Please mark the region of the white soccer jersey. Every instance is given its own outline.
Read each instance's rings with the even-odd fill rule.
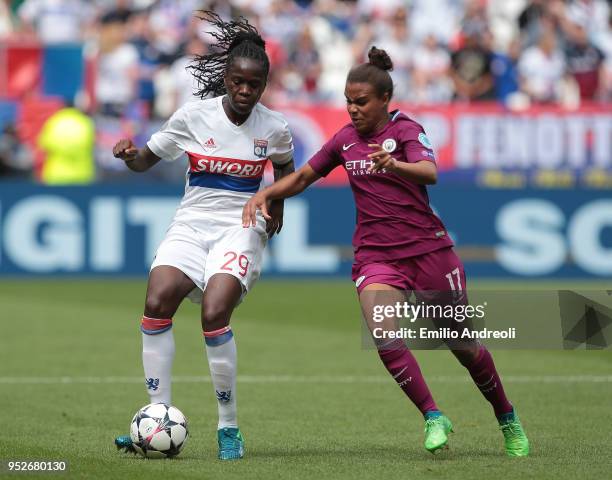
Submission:
[[[222,106],[222,96],[210,99],[191,102],[178,109],[161,130],[153,135],[147,145],[153,153],[165,160],[176,160],[184,153],[188,154],[189,164],[185,193],[174,220],[178,220],[182,213],[191,213],[198,210],[241,209],[249,198],[259,190],[266,164],[269,158],[274,164],[281,165],[288,163],[293,158],[293,145],[287,122],[282,115],[269,109],[258,103],[244,123],[238,127],[229,120]]]

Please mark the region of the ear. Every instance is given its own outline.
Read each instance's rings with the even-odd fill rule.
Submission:
[[[391,96],[389,92],[385,92],[383,95],[382,100],[385,107],[386,108],[388,108],[389,104],[390,104]]]

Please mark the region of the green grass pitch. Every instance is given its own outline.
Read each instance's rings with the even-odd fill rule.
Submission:
[[[208,375],[197,307],[185,303],[174,320],[177,351],[174,367],[173,401],[189,418],[191,437],[184,451],[175,460],[145,460],[115,451],[113,436],[127,432],[132,414],[148,401],[142,381],[139,323],[145,288],[145,281],[6,281],[0,282],[0,411],[3,429],[0,438],[0,459],[67,459],[70,478],[327,479],[445,478],[602,479],[612,476],[612,351],[497,351],[493,354],[511,400],[516,404],[533,447],[530,458],[506,459],[501,438],[490,407],[449,352],[415,352],[435,399],[456,425],[449,449],[434,457],[423,449],[422,418],[389,377],[374,352],[361,349],[359,309],[351,282],[260,282],[232,319],[239,352],[239,421],[247,442],[244,460],[225,464],[216,460],[216,403],[210,382],[201,378]]]

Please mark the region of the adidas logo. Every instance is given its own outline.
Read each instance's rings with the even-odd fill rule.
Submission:
[[[216,148],[216,145],[213,138],[211,136],[204,144],[204,148],[207,149],[212,149]]]

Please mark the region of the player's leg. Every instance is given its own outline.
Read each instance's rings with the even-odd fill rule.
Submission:
[[[505,449],[508,456],[527,456],[529,452],[529,443],[519,418],[513,406],[508,400],[491,354],[484,345],[477,345],[476,352],[461,350],[453,350],[453,352],[462,365],[467,369],[476,386],[485,398],[492,406],[500,427],[504,436]]]
[[[204,267],[208,251],[205,243],[195,229],[185,224],[176,223],[171,226],[159,247],[152,265],[148,283],[144,313],[142,321],[143,361],[147,389],[152,402],[171,403],[170,386],[170,373],[174,356],[174,342],[172,330],[172,319],[183,299],[194,289],[203,287]]]
[[[142,357],[145,376],[145,383],[151,403],[161,402],[171,405],[171,372],[175,349],[172,327],[172,319],[181,302],[185,297],[196,285],[180,270],[174,267],[163,265],[153,267],[150,273],[147,290],[144,313],[141,321],[142,341]],[[121,435],[114,440],[118,449],[130,452],[135,452],[130,435]]]
[[[486,347],[476,340],[469,340],[453,343],[450,348],[455,356],[468,371],[476,386],[491,405],[506,439],[506,450],[509,456],[520,456],[527,455],[529,450],[527,438],[524,433],[517,415],[507,397],[501,380],[491,354]],[[466,279],[464,268],[462,263],[451,247],[421,256],[414,261],[414,276],[416,288],[424,293],[433,292],[438,296],[446,298],[455,305],[467,304]]]
[[[374,329],[382,329],[382,331],[395,331],[398,327],[397,318],[385,318],[380,322],[374,320],[374,307],[394,306],[398,302],[404,302],[406,298],[404,292],[406,286],[404,278],[388,265],[375,265],[354,268],[353,276],[357,279],[360,304],[365,320],[372,335],[381,361],[407,397],[411,400],[423,415],[425,420],[425,448],[433,453],[447,445],[449,432],[453,429],[449,419],[440,412],[425,381],[417,361],[403,341],[398,339],[377,339],[374,334]]]
[[[203,296],[202,307],[202,325],[208,361],[216,397],[218,401],[219,417],[218,428],[237,427],[236,396],[235,383],[236,379],[237,357],[235,340],[230,324],[231,315],[242,295],[242,286],[236,278],[229,274],[220,273],[212,276],[208,282]]]
[[[259,276],[263,251],[266,240],[264,226],[260,225],[255,229],[243,229],[237,216],[235,226],[218,225],[223,231],[211,249],[207,260],[204,292],[202,302],[202,325],[209,368],[217,402],[219,415],[218,430],[219,458],[223,460],[232,460],[241,458],[244,453],[244,440],[238,427],[237,416],[236,378],[237,374],[237,352],[235,339],[230,324],[231,315],[243,297],[252,287]]]
[[[243,292],[242,286],[238,280],[230,274],[222,273],[217,273],[208,280],[202,302],[202,325],[209,368],[218,407],[218,429],[219,457],[223,460],[229,460],[241,458],[244,452],[244,444],[237,420],[236,378],[237,374],[237,349],[230,323],[232,312],[239,302]]]
[[[142,358],[145,376],[145,383],[151,403],[161,402],[171,405],[171,372],[175,351],[175,347],[172,327],[173,317],[182,301],[189,292],[195,288],[193,281],[180,270],[171,266],[161,265],[154,268],[149,276],[144,312],[141,323],[142,339]]]
[[[379,356],[383,364],[402,390],[425,417],[432,412],[440,412],[421,373],[418,363],[403,341],[398,339],[378,339],[374,338]],[[387,318],[382,322],[373,321],[374,306],[393,306],[397,302],[405,302],[405,297],[402,291],[385,284],[374,283],[368,285],[360,292],[359,298],[362,311],[371,333],[375,328],[379,328],[383,331],[393,331],[397,329],[397,320]]]
[[[144,311],[141,323],[143,352],[142,356],[145,375],[145,383],[151,402],[171,403],[171,370],[174,357],[174,340],[172,330],[172,319],[182,300],[196,287],[203,289],[204,267],[208,250],[194,229],[184,224],[173,224],[158,249],[150,272]],[[115,441],[118,448],[133,451],[130,435],[118,437]]]

